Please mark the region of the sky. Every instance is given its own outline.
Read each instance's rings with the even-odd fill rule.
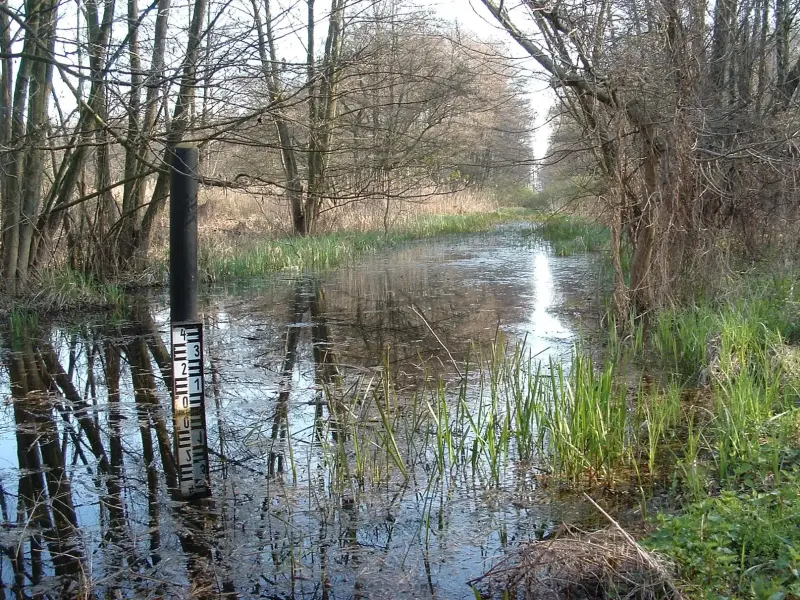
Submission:
[[[433,0],[429,2],[417,0],[418,5],[434,9],[444,19],[459,23],[483,39],[500,40],[506,44],[512,56],[520,59],[520,64],[531,73],[527,87],[531,103],[536,113],[536,121],[533,137],[534,156],[539,160],[546,156],[550,127],[546,121],[547,113],[554,100],[552,91],[541,74],[541,70],[537,63],[522,50],[499,25],[480,0]]]

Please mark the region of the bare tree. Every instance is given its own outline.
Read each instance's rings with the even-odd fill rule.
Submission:
[[[548,76],[559,97],[559,107],[570,120],[579,125],[594,154],[596,167],[604,182],[604,197],[612,222],[617,286],[617,310],[644,315],[656,304],[673,297],[688,270],[708,265],[709,254],[720,236],[735,235],[748,250],[756,250],[756,240],[775,235],[777,225],[795,216],[797,163],[794,145],[797,118],[794,97],[800,72],[800,58],[789,69],[790,38],[795,30],[795,11],[777,0],[772,10],[768,2],[717,0],[709,28],[706,18],[706,3],[695,0],[661,0],[658,4],[608,0],[597,4],[527,1],[511,12],[493,0],[483,0],[484,5]],[[629,273],[623,273],[621,255],[626,241],[632,256]],[[774,13],[775,25],[770,29],[769,12]]]
[[[171,147],[186,142],[202,146],[206,184],[248,186],[284,194],[292,232],[303,236],[314,232],[324,211],[345,210],[350,203],[380,199],[388,211],[390,198],[414,199],[485,184],[496,167],[518,168],[522,182],[530,168],[513,157],[528,156],[527,129],[514,126],[528,110],[514,87],[514,70],[495,56],[497,52],[425,21],[396,1],[333,0],[323,8],[314,0],[308,0],[301,16],[295,6],[279,6],[272,0],[196,0],[179,6],[168,0],[87,1],[79,10],[68,4],[14,0],[0,4],[0,218],[3,287],[10,293],[25,293],[35,288],[39,271],[66,267],[101,278],[126,276],[144,271],[168,193]],[[288,35],[299,35],[305,43],[302,57],[294,62],[281,57],[282,52],[298,53],[285,41]],[[242,156],[247,168],[217,175],[214,161],[235,167]],[[416,54],[414,44],[423,44],[430,56]]]

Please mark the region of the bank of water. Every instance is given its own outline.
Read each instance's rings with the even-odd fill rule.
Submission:
[[[548,536],[561,521],[580,522],[593,512],[582,501],[548,482],[541,467],[506,456],[494,462],[490,450],[477,444],[482,403],[490,402],[495,387],[480,367],[524,344],[526,355],[568,363],[579,328],[594,326],[582,316],[596,314],[595,259],[588,255],[556,257],[551,247],[536,242],[527,227],[506,227],[494,233],[416,242],[349,268],[317,274],[278,275],[245,285],[210,287],[200,300],[206,335],[206,403],[212,496],[201,503],[187,506],[170,498],[172,431],[166,364],[169,308],[162,295],[132,300],[127,310],[110,318],[84,320],[78,315],[3,339],[5,367],[0,376],[0,500],[0,576],[6,597],[41,595],[52,598],[89,593],[98,597],[473,598],[468,582],[488,570],[521,542]]]

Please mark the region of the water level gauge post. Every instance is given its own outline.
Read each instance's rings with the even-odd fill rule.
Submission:
[[[174,453],[178,476],[178,493],[181,498],[188,499],[210,495],[204,394],[203,325],[198,319],[197,300],[197,207],[199,152],[197,147],[190,145],[179,145],[170,149],[171,162],[170,199],[170,307],[173,379],[174,437]]]

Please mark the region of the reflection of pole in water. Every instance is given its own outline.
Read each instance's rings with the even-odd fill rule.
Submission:
[[[150,547],[153,564],[160,562],[160,521],[158,495],[159,476],[151,431],[151,424],[155,426],[157,439],[168,488],[175,490],[178,483],[178,475],[165,422],[158,399],[155,394],[155,377],[152,369],[151,354],[163,371],[164,349],[155,338],[157,330],[146,304],[140,302],[135,317],[137,326],[132,332],[134,338],[126,347],[133,377],[134,393],[140,417],[140,428],[144,461],[147,466],[148,506],[149,522],[151,533]],[[237,597],[232,584],[229,580],[218,581],[219,566],[214,565],[214,537],[217,525],[217,515],[203,498],[174,506],[173,515],[178,524],[178,536],[181,548],[185,554],[192,598],[214,598]]]
[[[201,599],[238,598],[233,582],[226,578],[218,582],[218,568],[214,566],[215,559],[212,541],[217,525],[217,514],[205,504],[207,500],[199,499],[176,507],[174,514],[180,526],[179,537],[181,548],[186,555],[188,573],[190,581],[190,597]]]
[[[12,594],[22,598],[34,594],[46,597],[70,597],[95,593],[89,558],[95,554],[84,548],[80,526],[99,527],[103,533],[98,551],[102,550],[103,588],[110,595],[119,590],[136,590],[134,582],[124,574],[147,568],[132,537],[125,509],[123,432],[121,366],[124,359],[130,365],[135,403],[138,414],[141,445],[147,477],[147,502],[152,566],[160,561],[159,517],[162,470],[169,489],[174,489],[177,480],[171,448],[171,439],[157,393],[154,373],[146,337],[135,327],[125,327],[126,342],[117,344],[104,340],[92,340],[93,353],[84,360],[68,345],[69,362],[62,365],[57,346],[23,339],[7,357],[13,413],[16,423],[16,447],[19,470],[19,488],[10,523],[4,492],[0,486],[0,513],[11,529],[21,537],[3,550],[13,573],[4,579]],[[183,504],[173,509],[194,597],[201,598],[235,597],[233,585],[222,572],[227,572],[216,538],[222,523],[213,508]],[[73,453],[84,463],[99,489],[97,521],[82,513],[80,525],[72,493],[80,494],[81,482],[74,485],[68,457]],[[91,371],[89,362],[99,362],[105,369],[97,389],[101,399],[103,387],[108,391],[108,430],[99,428],[90,398],[87,402],[74,378]],[[86,455],[76,452],[81,445]]]

